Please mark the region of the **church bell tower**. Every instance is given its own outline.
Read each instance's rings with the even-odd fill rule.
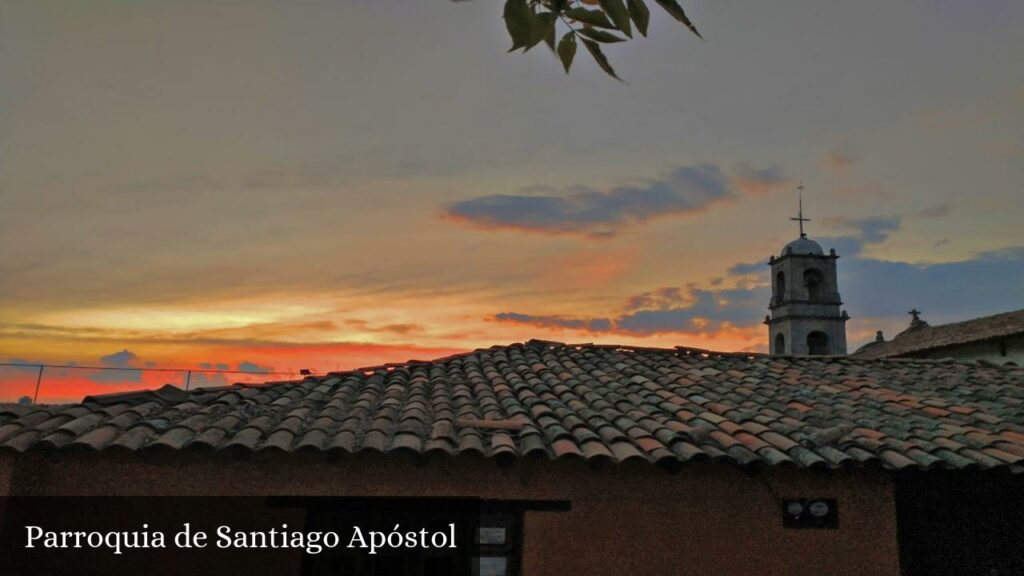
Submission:
[[[772,277],[772,297],[769,305],[770,315],[764,320],[768,327],[770,352],[774,355],[845,355],[847,351],[845,324],[849,317],[841,308],[842,302],[838,291],[836,261],[839,257],[833,248],[826,255],[818,243],[808,238],[803,229],[804,222],[810,221],[802,215],[802,193],[804,188],[802,183],[798,186],[799,206],[798,217],[790,219],[799,222],[800,237],[785,246],[778,257],[772,256],[769,260]]]

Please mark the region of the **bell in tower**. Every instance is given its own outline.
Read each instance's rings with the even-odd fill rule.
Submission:
[[[804,222],[810,221],[802,215],[802,199],[803,183],[797,188],[800,196],[798,217],[791,219],[799,223],[800,236],[785,246],[778,257],[772,256],[769,261],[772,275],[772,296],[769,306],[770,314],[765,321],[769,329],[769,346],[773,355],[845,355],[847,351],[845,325],[849,317],[841,308],[842,303],[838,289],[836,262],[838,256],[833,249],[826,255],[818,243],[808,238],[803,229]]]

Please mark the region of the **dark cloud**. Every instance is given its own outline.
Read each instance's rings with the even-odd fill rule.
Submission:
[[[3,366],[2,369],[20,372],[38,372],[38,365],[48,363],[40,360],[33,360],[22,358],[8,358],[3,362],[6,364],[14,364],[25,365],[23,366]]]
[[[813,239],[817,242],[827,251],[834,248],[839,255],[848,258],[858,256],[867,245],[881,244],[894,232],[898,231],[901,226],[901,218],[897,216],[877,216],[862,218],[832,218],[824,220],[827,226],[852,232],[845,235],[817,237]],[[727,273],[732,276],[745,276],[766,274],[768,257],[763,260],[751,262],[737,263],[728,268]],[[776,254],[782,250],[780,245]]]
[[[101,357],[100,360],[104,366],[115,367],[128,367],[140,358],[135,354],[124,348],[122,351]]]
[[[226,374],[214,372],[207,372],[193,371],[190,376],[189,383],[189,388],[199,388],[223,386],[230,384]],[[206,370],[219,370],[224,371],[232,369],[228,363],[217,363],[203,362],[198,364],[199,368]]]
[[[895,216],[883,217],[874,217],[846,220],[847,226],[855,229],[860,240],[867,244],[875,244],[883,242],[894,232],[900,229],[901,225],[901,219]]]
[[[274,367],[249,361],[241,361],[233,368],[227,363],[212,363],[206,362],[198,364],[199,368],[206,370],[216,370],[209,372],[193,370],[190,377],[190,388],[198,388],[224,386],[247,377],[236,373],[221,373],[215,371],[238,371],[255,374],[260,373],[274,372]]]
[[[657,292],[659,296],[645,302],[645,309],[635,310],[617,318],[615,324],[618,331],[640,334],[678,332],[717,331],[723,324],[746,325],[758,323],[763,316],[770,294],[768,287],[740,288],[717,290],[699,289],[691,286],[684,289],[663,289]],[[660,297],[666,293],[670,294],[669,298]]]
[[[686,296],[683,288],[675,287],[665,287],[653,291],[640,294],[629,298],[626,305],[627,310],[654,309],[663,309],[679,305],[686,301]]]
[[[189,378],[189,389],[225,386],[230,384],[225,374],[219,373],[210,373],[193,371]]]
[[[555,329],[566,329],[581,330],[591,332],[607,332],[611,330],[611,321],[605,318],[584,319],[561,316],[540,316],[507,312],[494,315],[493,319],[500,322],[504,322],[529,325],[540,328]]]
[[[494,320],[551,329],[569,329],[597,333],[606,332],[627,333],[641,335],[660,333],[713,331],[720,329],[725,324],[748,324],[763,314],[769,295],[767,286],[748,289],[703,290],[690,286],[685,288],[669,287],[634,296],[627,301],[625,313],[615,318],[582,318],[556,315],[542,316],[508,312],[495,315]]]
[[[107,384],[138,383],[142,382],[142,372],[138,370],[140,357],[127,349],[123,349],[122,351],[103,356],[99,359],[102,365],[109,368],[118,368],[118,370],[98,370],[88,375],[88,379],[98,383]]]
[[[889,316],[902,318],[912,306],[924,310],[933,322],[945,322],[1022,308],[1024,302],[1024,246],[980,253],[966,260],[943,263],[921,264],[866,258],[851,258],[840,266],[840,287],[851,314],[863,317],[880,318]]]
[[[272,366],[268,366],[260,365],[256,363],[248,361],[243,361],[238,364],[237,369],[244,372],[271,372],[275,370]]]
[[[749,193],[763,193],[789,185],[792,181],[784,175],[781,166],[774,166],[761,169],[757,169],[745,163],[738,166],[735,172],[734,181],[739,189]]]
[[[767,263],[768,259],[767,257],[762,261],[742,263],[738,263],[731,266],[727,271],[730,276],[741,276],[757,274],[764,272],[767,268]]]
[[[827,236],[816,239],[825,249],[834,248],[840,255],[851,256],[859,254],[866,245],[872,245],[884,243],[889,236],[901,228],[902,220],[900,216],[874,216],[862,218],[834,218],[826,219],[825,222],[835,228],[849,232],[848,234],[837,236]]]
[[[687,214],[701,211],[716,202],[732,196],[728,179],[719,167],[709,164],[679,167],[663,179],[646,181],[643,185],[617,187],[607,191],[600,191],[582,186],[571,187],[560,194],[551,193],[544,195],[491,195],[458,202],[447,207],[444,216],[483,229],[509,229],[548,234],[571,234],[592,237],[611,237],[626,227],[645,222],[658,216]]]

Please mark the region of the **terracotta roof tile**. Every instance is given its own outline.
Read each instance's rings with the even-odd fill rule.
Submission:
[[[99,450],[107,446],[123,433],[121,429],[115,425],[105,425],[94,430],[76,439],[74,444],[90,448],[94,450]]]
[[[33,430],[29,430],[13,436],[1,446],[6,449],[18,453],[22,452],[36,445],[43,446],[39,441],[42,435],[39,431]]]
[[[765,432],[759,436],[761,439],[767,441],[775,447],[782,451],[787,451],[799,445],[791,439],[774,432]]]
[[[808,468],[815,468],[828,467],[829,463],[827,460],[815,452],[803,447],[798,446],[787,452],[800,466]]]
[[[631,444],[623,441],[613,443],[610,447],[612,453],[619,462],[624,462],[633,459],[641,460],[645,459],[644,455],[635,447]]]
[[[243,454],[257,451],[354,452],[365,451],[450,455],[473,453],[506,461],[519,457],[583,458],[592,464],[644,460],[670,469],[689,461],[720,460],[739,465],[786,465],[804,468],[876,465],[892,469],[1019,468],[1024,461],[1024,369],[921,360],[878,361],[853,358],[796,358],[673,349],[632,348],[603,345],[568,345],[534,342],[491,348],[429,362],[413,362],[270,385],[240,385],[188,392],[167,389],[93,397],[75,406],[0,406],[0,450],[16,453],[33,448],[111,450],[223,450]]]
[[[225,442],[227,434],[223,429],[216,427],[209,427],[197,436],[189,443],[187,447],[192,450],[215,449]]]
[[[999,467],[1004,464],[1002,461],[984,453],[968,448],[960,451],[959,454],[977,463],[983,468],[994,468]]]
[[[265,450],[279,450],[285,452],[289,452],[296,434],[288,430],[280,429],[270,434],[258,449],[262,451]]]
[[[250,426],[242,429],[238,433],[233,435],[229,441],[220,447],[220,449],[229,451],[242,452],[255,450],[262,435],[259,430]]]
[[[1022,456],[1010,453],[998,448],[990,447],[982,449],[985,454],[1009,464],[1016,464],[1021,462],[1024,458]]]
[[[997,442],[992,445],[996,448],[1015,455],[1024,457],[1024,446],[1017,444],[1012,444],[1008,442]]]
[[[481,438],[478,434],[460,434],[458,445],[458,453],[470,453],[485,454],[484,444]],[[563,442],[567,442],[572,445],[571,441],[565,440]]]
[[[396,436],[390,450],[397,451],[404,450],[416,454],[422,453],[423,441],[419,436],[407,433],[401,433]]]
[[[25,426],[18,424],[7,424],[0,427],[0,443],[4,442],[8,439],[21,432],[24,430]]]
[[[830,446],[823,446],[815,448],[815,453],[825,459],[830,465],[838,467],[844,466],[855,460],[852,456],[842,451]]]
[[[769,446],[757,451],[757,454],[769,465],[791,465],[795,463],[789,456],[773,447]]]
[[[546,455],[547,449],[540,436],[533,434],[520,437],[521,449],[521,454],[525,456],[536,455]]]
[[[145,425],[137,425],[130,429],[115,440],[107,447],[112,449],[118,448],[130,451],[138,450],[145,446],[152,437],[157,433],[152,427]]]
[[[727,449],[727,453],[736,464],[743,466],[753,465],[761,462],[761,458],[756,454],[742,445],[736,444]]]
[[[75,435],[71,432],[67,430],[60,430],[60,429],[42,438],[40,442],[41,445],[46,448],[59,448],[69,444],[75,439]]]
[[[156,438],[148,447],[155,448],[166,448],[174,450],[179,450],[195,437],[195,432],[185,427],[174,427]]]

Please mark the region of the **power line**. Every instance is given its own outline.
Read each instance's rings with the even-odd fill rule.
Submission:
[[[240,370],[223,370],[213,369],[179,368],[123,367],[97,366],[63,365],[37,364],[18,363],[0,362],[0,366],[6,366],[32,368],[51,368],[74,369],[101,370],[138,371],[163,372],[188,372],[211,373],[236,374],[269,375],[294,375],[301,374],[300,370],[288,372],[282,371],[260,371],[260,372]]]

